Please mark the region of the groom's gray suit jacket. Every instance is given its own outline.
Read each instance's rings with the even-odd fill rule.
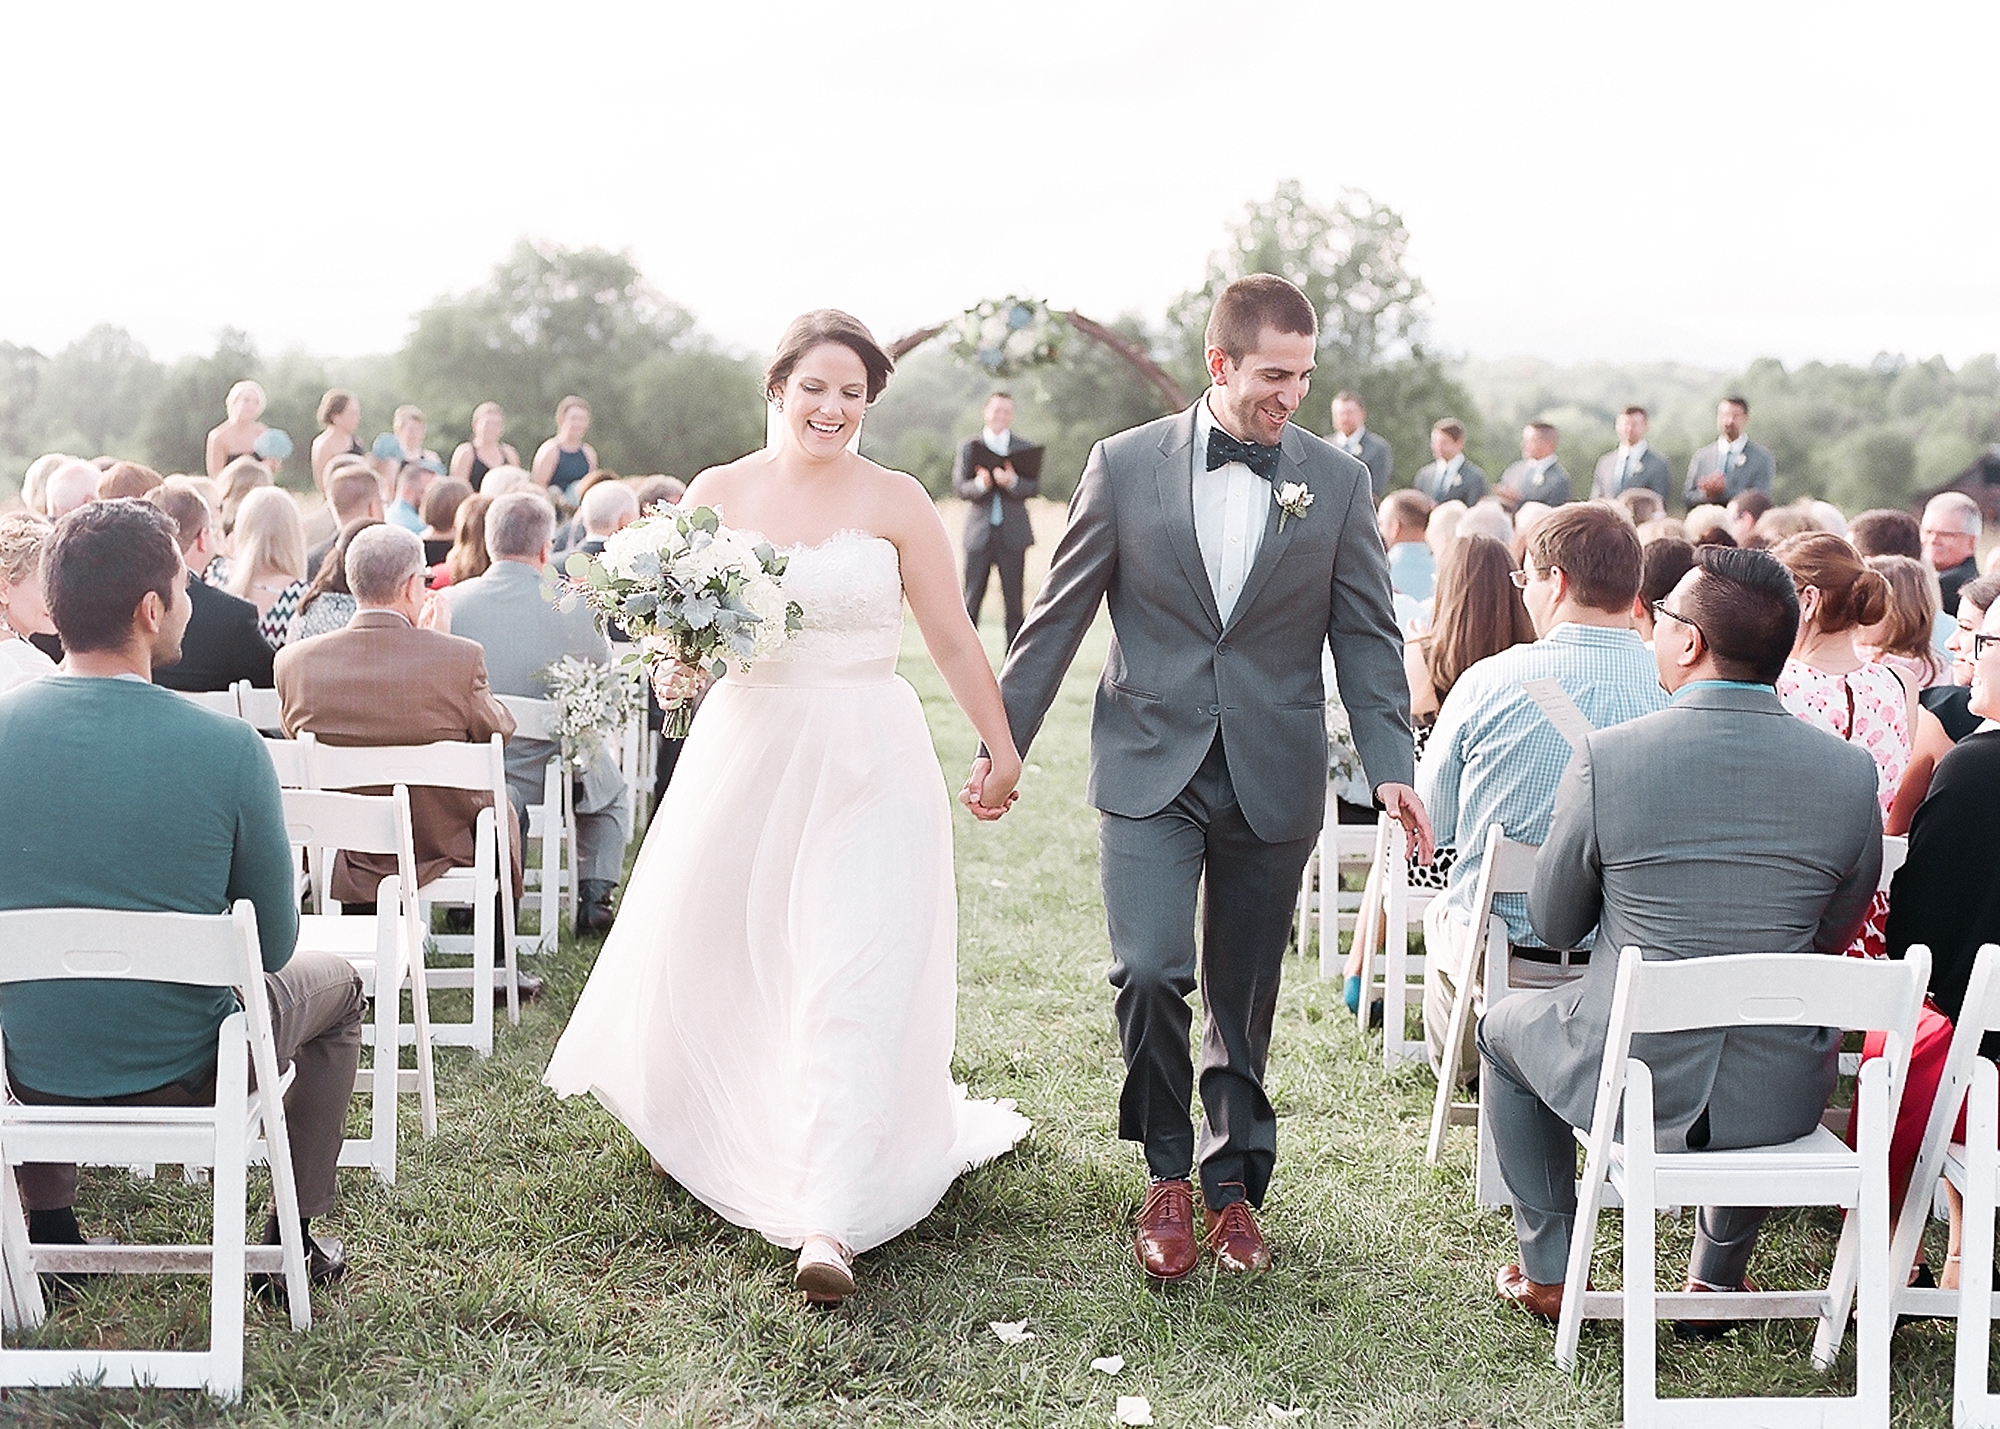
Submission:
[[[1227,625],[1222,622],[1196,537],[1192,490],[1196,412],[1191,408],[1096,443],[1082,475],[1049,575],[1006,659],[1000,684],[1015,741],[1026,752],[1099,606],[1107,597],[1115,631],[1093,708],[1088,798],[1101,811],[1138,819],[1157,813],[1184,791],[1221,731],[1232,783],[1243,815],[1258,838],[1272,844],[1310,837],[1324,821],[1327,758],[1321,652],[1330,638],[1341,695],[1371,787],[1414,779],[1406,677],[1367,467],[1311,434],[1288,424],[1261,546]],[[1311,509],[1282,520],[1275,492],[1296,481],[1312,491]]]

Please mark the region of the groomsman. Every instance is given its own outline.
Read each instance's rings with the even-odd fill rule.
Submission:
[[[1775,461],[1769,450],[1747,439],[1748,401],[1740,395],[1730,395],[1719,403],[1717,413],[1718,442],[1698,450],[1690,461],[1684,497],[1689,507],[1701,503],[1726,504],[1730,499],[1745,491],[1771,492],[1775,474]]]
[[[1015,404],[1009,393],[995,391],[985,404],[983,434],[960,445],[952,475],[954,492],[970,504],[963,540],[965,556],[964,603],[975,628],[992,570],[997,566],[1002,590],[1005,635],[1009,646],[1022,625],[1025,552],[1035,541],[1025,501],[1038,493],[1041,449],[1016,437],[1011,430]]]
[[[1526,502],[1538,502],[1554,507],[1573,500],[1573,481],[1556,456],[1560,433],[1549,422],[1535,421],[1524,427],[1521,442],[1522,459],[1507,467],[1499,482],[1499,496],[1511,511]]]
[[[1633,404],[1623,409],[1615,424],[1621,444],[1596,462],[1591,495],[1597,499],[1613,499],[1624,491],[1643,488],[1654,492],[1664,505],[1670,498],[1671,471],[1667,460],[1648,445],[1646,438],[1649,425],[1648,413],[1644,407]]]
[[[1333,445],[1360,461],[1369,469],[1374,503],[1379,504],[1390,484],[1393,470],[1393,452],[1387,441],[1366,428],[1366,408],[1359,395],[1344,389],[1333,398],[1331,411],[1334,426]]]
[[[1430,435],[1430,447],[1434,460],[1419,470],[1415,479],[1415,488],[1438,505],[1456,498],[1470,508],[1486,495],[1488,486],[1486,474],[1465,457],[1466,429],[1458,419],[1448,418],[1435,422]]]

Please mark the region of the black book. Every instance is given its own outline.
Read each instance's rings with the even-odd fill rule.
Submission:
[[[1004,456],[996,452],[981,439],[973,441],[973,448],[970,465],[975,472],[983,470],[988,472],[1011,463],[1017,477],[1023,480],[1038,480],[1044,449],[1041,445],[1019,441],[1010,443],[1010,451]]]

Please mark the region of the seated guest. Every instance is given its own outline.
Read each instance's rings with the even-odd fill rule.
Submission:
[[[441,741],[484,742],[496,733],[510,737],[516,721],[490,692],[482,651],[476,642],[445,633],[450,620],[441,600],[426,592],[422,545],[415,534],[385,523],[354,532],[345,555],[346,580],[359,608],[347,627],[286,647],[277,654],[276,675],[284,731],[290,738],[310,729],[321,743],[338,746],[417,745]],[[450,868],[474,865],[474,825],[479,811],[493,803],[488,793],[415,787],[410,798],[419,885],[428,884]],[[340,902],[368,903],[379,880],[395,871],[394,856],[342,852],[334,868],[329,891]],[[521,843],[517,829],[511,839],[514,897],[519,898]]]
[[[289,492],[267,486],[250,493],[239,508],[231,542],[232,560],[227,592],[252,603],[259,611],[259,631],[274,650],[284,643],[293,613],[307,588],[304,531],[297,504]]]
[[[1985,615],[2000,598],[2000,576],[1981,576],[1960,587],[1958,609],[1946,648],[1952,660],[1948,674],[1949,682],[1924,691],[1920,697],[1925,708],[1933,714],[1955,742],[1988,727],[1988,722],[1969,710],[1969,696],[1973,673],[1972,638],[1980,629]]]
[[[1415,478],[1415,489],[1440,504],[1455,500],[1470,508],[1488,494],[1486,474],[1464,456],[1467,435],[1465,425],[1456,419],[1446,418],[1434,424],[1429,438],[1433,460],[1418,471]]]
[[[677,478],[659,474],[655,474],[642,479],[634,478],[632,484],[641,514],[649,514],[657,504],[677,505],[686,492],[686,483]]]
[[[217,554],[221,534],[212,522],[209,506],[200,491],[187,479],[175,476],[153,490],[147,499],[174,521],[186,567],[192,614],[181,642],[180,659],[152,671],[155,682],[182,692],[223,692],[242,679],[259,688],[271,688],[273,649],[261,633],[257,607],[206,582],[202,577]]]
[[[47,478],[44,494],[47,515],[51,521],[59,520],[68,513],[96,499],[96,492],[102,473],[90,462],[69,458],[54,469]]]
[[[1405,489],[1392,492],[1381,500],[1378,518],[1378,526],[1386,551],[1393,590],[1418,603],[1432,598],[1437,565],[1426,543],[1427,522],[1435,504],[1419,491]]]
[[[1635,528],[1643,528],[1650,522],[1665,518],[1665,504],[1656,493],[1645,487],[1634,487],[1619,493],[1614,499],[1616,504],[1623,507],[1634,523]]]
[[[485,543],[485,517],[495,497],[483,492],[476,492],[459,505],[454,517],[454,540],[441,571],[433,571],[432,588],[438,589],[483,575],[492,564]]]
[[[1758,523],[1774,504],[1767,489],[1752,489],[1741,491],[1730,497],[1723,509],[1726,514],[1728,532],[1735,544],[1742,547],[1749,547]]]
[[[157,472],[141,464],[128,461],[118,461],[104,471],[99,479],[96,495],[97,500],[145,497],[151,490],[161,484],[163,477]]]
[[[1946,610],[1955,610],[1959,588],[1980,574],[1977,562],[1977,545],[1983,524],[1979,504],[1960,491],[1948,491],[1932,498],[1926,505],[1920,529],[1924,559],[1938,575],[1941,591],[1941,603]]]
[[[1668,517],[1656,517],[1637,524],[1637,533],[1643,546],[1665,539],[1677,540],[1692,545],[1686,524],[1678,518]]]
[[[0,693],[55,671],[55,660],[32,643],[29,637],[56,633],[47,608],[40,567],[44,548],[52,529],[50,523],[33,513],[18,512],[0,516]]]
[[[420,512],[425,526],[419,534],[424,543],[427,563],[434,567],[442,564],[454,542],[456,514],[461,504],[473,494],[473,488],[464,481],[448,477],[434,481],[424,496]]]
[[[1547,1320],[1557,1318],[1574,1220],[1575,1129],[1590,1126],[1621,948],[1677,959],[1743,952],[1837,952],[1852,939],[1875,888],[1882,858],[1875,768],[1865,752],[1791,718],[1773,688],[1791,650],[1800,611],[1786,568],[1765,553],[1703,548],[1696,566],[1661,604],[1654,650],[1659,682],[1674,694],[1668,709],[1591,735],[1564,777],[1529,896],[1533,925],[1545,942],[1567,946],[1597,929],[1591,962],[1578,986],[1513,995],[1487,1011],[1478,1028],[1482,1103],[1505,1182],[1512,1193],[1521,1260],[1500,1269],[1500,1296]],[[1839,1035],[1834,1029],[1772,1026],[1649,1036],[1634,1041],[1653,1073],[1658,1149],[1664,1153],[1758,1146],[1794,1140],[1815,1129],[1837,1076]],[[1706,1208],[1698,1214],[1689,1288],[1739,1290],[1766,1208]]]
[[[356,611],[357,605],[347,585],[344,559],[353,537],[362,530],[385,524],[378,516],[355,520],[343,529],[300,600],[287,631],[286,643],[290,644],[345,627]]]
[[[65,453],[44,453],[29,463],[21,479],[21,499],[29,511],[43,516],[47,515],[47,482],[53,473],[74,459]]]
[[[592,486],[585,494],[579,506],[578,521],[582,524],[584,536],[577,549],[586,554],[595,555],[602,552],[605,540],[640,516],[639,498],[631,486],[616,481]]]
[[[253,491],[274,485],[270,472],[260,463],[248,456],[231,462],[214,480],[222,534],[226,537],[233,533],[239,511],[243,503]]]
[[[1511,840],[1541,844],[1573,746],[1524,683],[1552,679],[1589,724],[1599,729],[1657,711],[1664,703],[1656,669],[1632,626],[1631,608],[1640,583],[1642,555],[1635,531],[1620,513],[1603,503],[1571,503],[1544,518],[1529,538],[1525,566],[1513,576],[1539,639],[1483,659],[1462,674],[1442,703],[1418,773],[1418,791],[1432,818],[1437,844],[1458,849],[1446,895],[1426,908],[1425,1036],[1434,1068],[1440,1066],[1457,985],[1465,974],[1487,827],[1497,821]],[[1589,954],[1571,952],[1580,942],[1543,943],[1529,921],[1524,897],[1496,898],[1494,910],[1509,926],[1511,984],[1541,988],[1568,979]]]
[[[1655,625],[1652,607],[1673,589],[1694,563],[1694,547],[1684,540],[1663,538],[1642,545],[1642,566],[1639,592],[1633,606],[1634,627],[1644,642],[1650,647],[1653,641]]]
[[[571,654],[603,664],[611,659],[609,643],[581,602],[560,610],[543,591],[543,573],[551,558],[554,511],[542,495],[521,490],[495,499],[486,516],[486,545],[493,562],[486,574],[451,587],[449,597],[452,631],[481,644],[495,693],[538,699],[548,698],[543,670]],[[601,746],[575,784],[578,884],[577,933],[608,930],[612,920],[612,903],[630,833],[624,779],[609,748]],[[547,762],[561,754],[559,744],[516,737],[508,741],[508,781],[516,812],[525,826],[525,806],[542,801]]]
[[[1795,504],[1785,507],[1773,507],[1759,516],[1748,540],[1739,539],[1739,544],[1756,549],[1771,549],[1793,536],[1825,532],[1818,519],[1805,505]]]
[[[405,462],[399,468],[395,483],[395,498],[385,513],[386,521],[418,535],[424,530],[425,524],[420,510],[424,497],[441,470],[425,458]]]
[[[1514,521],[1508,509],[1497,498],[1487,497],[1469,507],[1459,522],[1456,534],[1462,536],[1477,534],[1489,536],[1506,544],[1511,543],[1514,535]]]
[[[381,521],[386,518],[380,486],[369,466],[358,461],[348,465],[336,465],[329,470],[326,483],[328,504],[334,519],[334,528],[325,540],[308,551],[306,565],[309,579],[318,575],[327,555],[331,551],[341,532],[354,523],[366,519]]]
[[[223,913],[240,897],[254,904],[280,1063],[297,1069],[284,1101],[301,1216],[309,1221],[334,1209],[336,1168],[359,1055],[364,999],[355,970],[338,955],[294,954],[297,920],[292,857],[276,775],[256,731],[149,685],[155,665],[174,662],[192,613],[185,563],[169,515],[144,501],[116,500],[91,504],[57,525],[43,564],[49,603],[68,652],[64,670],[0,696],[0,747],[35,755],[0,760],[0,809],[61,811],[36,822],[36,837],[15,840],[0,865],[0,908],[66,907]],[[205,1105],[215,1100],[217,1029],[238,1007],[229,990],[147,982],[86,980],[10,984],[0,991],[6,1063],[15,1098],[29,1104]],[[79,1243],[74,1165],[29,1164],[18,1175],[33,1241]],[[337,1277],[346,1265],[338,1242],[315,1240],[307,1231],[309,1270],[320,1281]],[[274,1216],[264,1241],[279,1240]]]
[[[1944,641],[1933,642],[1940,620],[1937,578],[1921,561],[1894,555],[1863,558],[1867,568],[1882,576],[1889,586],[1889,607],[1882,621],[1859,628],[1855,637],[1857,649],[1866,658],[1898,667],[1922,690],[1940,683],[1947,677],[1950,662],[1947,629]]]
[[[1459,533],[1459,526],[1468,509],[1463,502],[1453,499],[1441,503],[1433,509],[1426,525],[1425,541],[1432,553],[1434,561],[1441,565],[1447,551]]]
[[[1921,560],[1923,549],[1920,527],[1916,517],[1905,511],[1883,508],[1862,511],[1848,523],[1847,537],[1864,559],[1881,555],[1898,555]]]

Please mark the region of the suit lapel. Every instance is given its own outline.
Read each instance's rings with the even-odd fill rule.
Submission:
[[[1219,633],[1223,625],[1196,537],[1192,499],[1195,417],[1192,406],[1177,421],[1162,444],[1162,455],[1154,473],[1169,540],[1187,579],[1207,616]]]
[[[1237,624],[1257,597],[1294,534],[1299,518],[1280,520],[1283,513],[1274,495],[1289,481],[1309,486],[1300,458],[1303,442],[1288,424],[1281,442],[1281,457],[1276,475],[1269,485],[1268,507],[1264,532],[1257,556],[1246,578],[1244,587],[1232,610],[1230,626]]]

